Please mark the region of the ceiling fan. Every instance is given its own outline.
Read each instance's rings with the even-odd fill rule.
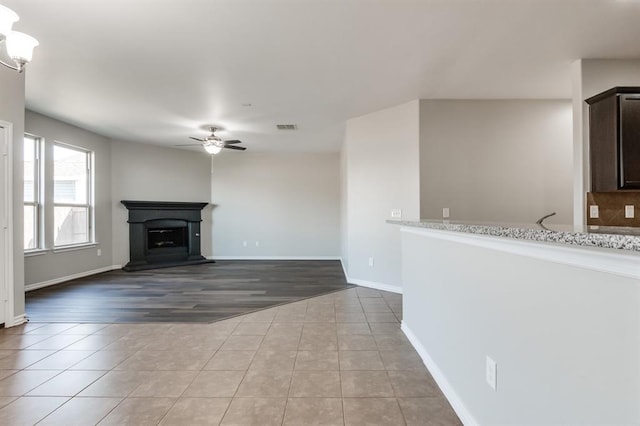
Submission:
[[[201,142],[197,144],[186,144],[174,145],[177,146],[203,146],[206,151],[211,154],[216,154],[220,152],[222,148],[245,151],[247,148],[234,145],[236,144],[243,143],[239,140],[223,140],[216,136],[215,132],[220,129],[214,126],[210,126],[209,129],[211,134],[203,139],[198,138],[194,137],[189,138]]]

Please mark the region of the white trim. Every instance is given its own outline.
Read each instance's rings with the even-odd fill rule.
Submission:
[[[402,294],[402,288],[398,286],[380,283],[364,280],[347,277],[347,281],[348,283],[379,290],[391,292],[399,294]]]
[[[633,252],[626,252],[622,253],[618,249],[615,253],[610,250],[594,247],[577,247],[555,243],[515,240],[503,237],[499,237],[439,230],[402,227],[401,232],[412,234],[469,245],[491,249],[512,254],[519,255],[555,263],[579,267],[596,271],[609,273],[621,276],[640,279],[640,255]]]
[[[26,314],[22,314],[20,315],[15,317],[11,320],[9,324],[5,323],[5,328],[7,328],[17,326],[26,323],[28,320]]]
[[[0,322],[4,323],[6,328],[17,324],[14,316],[15,308],[15,291],[14,254],[13,189],[13,166],[14,162],[13,155],[13,124],[5,121],[0,120],[0,126],[4,129],[0,134],[4,141],[6,148],[5,156],[6,164],[6,171],[5,188],[6,200],[5,211],[6,227],[5,256],[4,263],[5,261],[4,281],[0,285],[5,285],[4,300],[0,300],[4,305],[4,318],[0,318]],[[1,157],[0,161],[4,161]]]
[[[48,249],[34,249],[32,250],[24,251],[24,258],[38,256],[47,254],[52,250]]]
[[[423,362],[429,371],[461,421],[466,426],[474,426],[479,424],[468,410],[459,396],[455,391],[452,385],[447,379],[442,371],[431,357],[426,349],[411,330],[404,320],[401,325],[402,330],[421,358]]]
[[[341,258],[337,256],[206,256],[207,259],[218,260],[341,260]]]
[[[75,244],[71,245],[59,246],[55,246],[51,251],[54,253],[62,253],[66,252],[86,249],[90,248],[94,248],[100,244],[97,242],[88,242],[90,243]]]
[[[340,260],[347,283],[369,288],[401,294],[402,294],[402,287],[398,286],[381,283],[353,278],[349,277],[342,258]]]
[[[343,271],[344,275],[348,283],[348,274],[347,269],[345,265],[344,261],[342,257],[340,257],[340,261]]]
[[[25,292],[27,292],[46,287],[58,284],[64,282],[100,273],[107,272],[112,270],[121,269],[121,265],[112,265],[92,270],[78,273],[70,275],[36,283],[25,285]]]

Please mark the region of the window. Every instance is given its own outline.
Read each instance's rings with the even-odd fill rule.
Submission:
[[[41,139],[30,135],[25,135],[24,140],[24,214],[24,249],[28,251],[42,248],[42,232],[41,225],[42,221],[41,188],[41,168],[40,164],[41,152]]]
[[[93,241],[92,228],[92,156],[90,152],[66,145],[55,144],[53,151],[54,189],[54,247],[88,243]]]

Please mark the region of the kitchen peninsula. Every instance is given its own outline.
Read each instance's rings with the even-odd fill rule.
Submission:
[[[403,330],[421,356],[461,419],[466,424],[640,424],[640,233],[637,229],[592,227],[583,229],[552,225],[512,225],[435,221],[388,221],[401,226],[402,244]]]

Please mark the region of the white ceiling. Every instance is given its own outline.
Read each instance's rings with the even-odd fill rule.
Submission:
[[[27,108],[114,138],[171,146],[189,142],[187,136],[205,136],[204,124],[218,124],[229,129],[222,137],[242,139],[251,151],[337,151],[342,143],[345,120],[417,98],[571,98],[570,63],[579,58],[640,58],[640,2],[629,0],[103,0],[0,0],[22,17],[14,28],[35,36],[41,42],[27,71]],[[277,131],[275,124],[298,124],[296,132]]]

